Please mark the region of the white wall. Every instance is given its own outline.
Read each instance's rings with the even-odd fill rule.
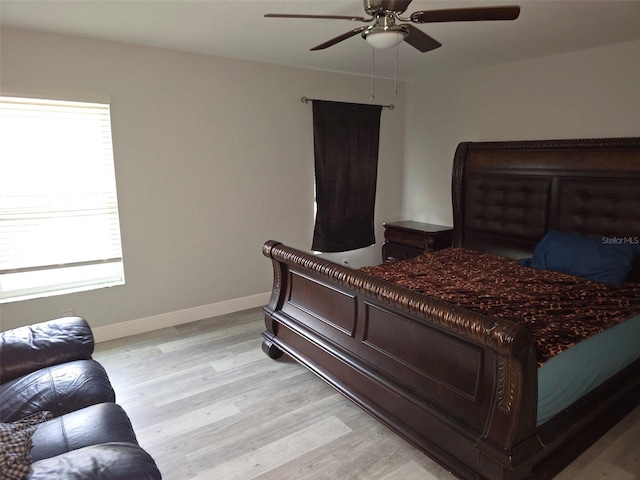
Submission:
[[[310,106],[299,102],[301,96],[367,103],[369,96],[369,78],[314,71],[5,28],[0,33],[0,86],[3,93],[81,98],[111,97],[113,132],[127,284],[123,287],[0,305],[0,328],[5,329],[58,316],[66,307],[87,318],[95,328],[140,319],[150,319],[147,325],[165,314],[246,298],[255,298],[271,289],[271,264],[260,254],[263,241],[272,238],[302,249],[309,249],[313,226],[313,153]],[[347,254],[353,264],[373,263],[379,259],[383,221],[404,218],[451,225],[450,176],[454,150],[460,141],[510,140],[640,135],[640,42],[634,42],[471,71],[455,76],[433,78],[400,87],[399,98],[392,97],[393,82],[376,80],[376,103],[395,103],[395,111],[383,110],[377,205],[378,246]]]
[[[301,249],[310,249],[313,226],[313,154],[311,105],[300,103],[301,96],[366,103],[369,99],[369,78],[292,68],[13,29],[2,28],[0,48],[1,88],[4,94],[52,96],[75,99],[111,97],[113,138],[126,276],[126,286],[0,305],[0,328],[6,329],[59,316],[66,307],[87,318],[93,327],[102,327],[132,320],[151,319],[169,313],[263,294],[271,289],[271,264],[261,253],[262,243],[271,238]],[[398,98],[394,97],[392,81],[376,81],[376,103],[395,103],[394,111],[382,110],[377,207],[378,245],[353,254],[379,260],[384,220],[399,218],[401,207],[403,144],[405,110],[402,84]]]
[[[503,65],[443,78],[434,78],[407,85],[407,109],[403,203],[403,218],[452,225],[450,185],[452,161],[457,144],[464,141],[485,141],[632,136],[640,136],[640,41]]]

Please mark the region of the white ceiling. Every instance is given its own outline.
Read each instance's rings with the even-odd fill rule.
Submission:
[[[39,30],[262,62],[367,75],[371,73],[372,48],[358,35],[325,50],[310,52],[310,48],[361,25],[343,20],[287,19],[262,18],[265,13],[287,13],[365,16],[362,0],[39,0],[0,0],[0,25]],[[555,54],[640,39],[640,0],[470,0],[414,0],[405,15],[418,10],[479,6],[520,4],[520,18],[514,21],[466,22],[416,25],[422,30],[441,42],[443,46],[431,52],[421,53],[404,43],[398,49],[399,64],[398,79],[408,81],[423,79],[439,71],[454,71]],[[375,75],[393,78],[395,69],[396,49],[375,51]]]

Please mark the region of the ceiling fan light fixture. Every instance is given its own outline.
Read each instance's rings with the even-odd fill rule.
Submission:
[[[384,29],[377,30],[372,28],[371,30],[364,32],[363,35],[367,42],[375,48],[380,49],[387,49],[395,47],[404,40],[407,33],[401,29],[396,30]]]

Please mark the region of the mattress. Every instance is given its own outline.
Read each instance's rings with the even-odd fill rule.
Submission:
[[[640,314],[583,341],[548,360],[538,371],[538,399],[537,426],[541,425],[640,357]]]

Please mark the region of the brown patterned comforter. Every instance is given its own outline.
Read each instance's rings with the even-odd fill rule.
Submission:
[[[494,255],[458,248],[449,248],[435,252],[427,253],[412,259],[370,267],[363,267],[361,271],[424,294],[485,315],[518,321],[531,330],[537,346],[537,360],[539,366],[543,365],[547,360],[583,340],[640,313],[640,284],[630,284],[611,287],[561,273],[537,270],[521,266],[514,260]]]

